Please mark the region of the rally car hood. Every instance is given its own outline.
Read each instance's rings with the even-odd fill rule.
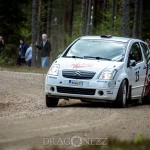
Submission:
[[[58,64],[60,65],[60,69],[63,70],[65,69],[70,70],[80,70],[95,71],[99,71],[97,70],[101,71],[105,69],[117,69],[117,70],[121,68],[123,66],[123,62],[110,61],[104,60],[87,59],[71,58],[66,58],[60,57],[62,58],[58,58],[54,63],[54,64]]]

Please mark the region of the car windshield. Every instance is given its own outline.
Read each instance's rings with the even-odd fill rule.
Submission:
[[[99,40],[93,40],[81,39],[79,40],[71,46],[69,50],[65,53],[64,57],[80,58],[89,59],[101,59],[110,60],[119,61],[123,61],[126,47],[126,44],[122,42],[109,41]]]

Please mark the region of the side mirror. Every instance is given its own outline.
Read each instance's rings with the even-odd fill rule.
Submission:
[[[133,67],[137,65],[135,64],[137,64],[135,60],[130,60],[130,67]]]

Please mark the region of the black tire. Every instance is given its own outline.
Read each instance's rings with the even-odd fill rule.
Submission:
[[[127,107],[127,96],[128,98],[127,94],[128,96],[128,91],[127,93],[128,89],[127,86],[128,88],[127,81],[125,80],[123,80],[119,88],[116,100],[115,101],[115,106],[119,108],[123,108]]]
[[[47,94],[45,100],[46,98],[46,106],[49,107],[57,107],[59,99],[58,98],[48,97],[48,96]]]
[[[143,98],[142,103],[145,104],[150,104],[150,89],[148,95]]]
[[[150,90],[147,96],[147,104],[150,104]]]

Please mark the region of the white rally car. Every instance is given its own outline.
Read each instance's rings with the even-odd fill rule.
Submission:
[[[143,41],[136,39],[120,37],[106,36],[84,36],[77,39],[67,47],[65,51],[54,61],[49,70],[46,77],[45,82],[46,104],[49,107],[53,107],[57,106],[59,99],[63,98],[67,100],[71,98],[78,99],[82,101],[97,102],[115,102],[116,106],[121,107],[126,107],[129,101],[129,100],[140,99],[144,98],[150,103],[150,73],[149,48]]]

